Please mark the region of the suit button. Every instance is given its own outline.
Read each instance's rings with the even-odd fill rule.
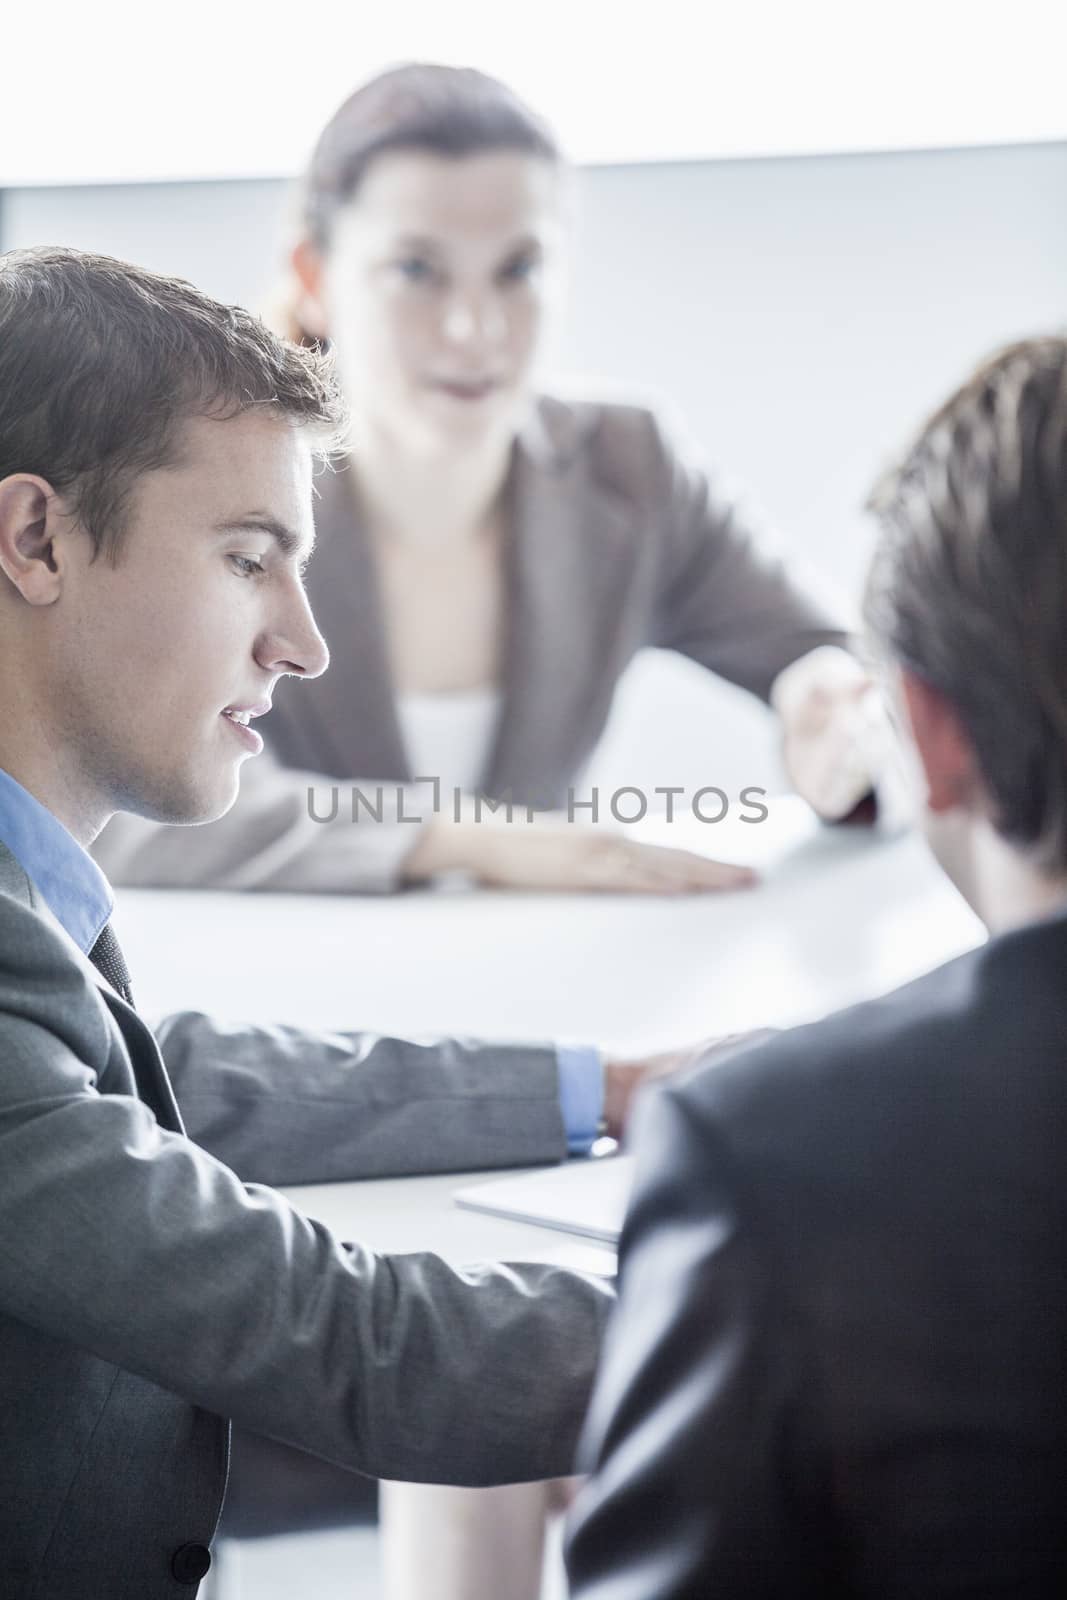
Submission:
[[[198,1583],[207,1573],[211,1564],[211,1556],[207,1547],[197,1543],[186,1543],[174,1552],[171,1562],[171,1570],[174,1577],[180,1584],[191,1585]]]

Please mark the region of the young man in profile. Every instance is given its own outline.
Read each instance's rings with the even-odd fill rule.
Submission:
[[[568,1555],[575,1596],[599,1600],[674,1600],[711,1596],[1044,1599],[1067,1590],[1067,1183],[1067,339],[1045,338],[1012,347],[986,365],[943,405],[874,498],[882,532],[868,591],[868,623],[889,658],[929,838],[943,867],[990,929],[990,943],[889,996],[753,1048],[653,1100],[637,1136],[639,1174],[620,1255],[620,1303],[591,1412],[585,1455],[595,1475],[580,1497]]]
[[[377,1476],[474,1484],[548,1477],[569,1471],[610,1291],[602,1284],[546,1266],[455,1270],[430,1255],[384,1258],[339,1241],[254,1180],[294,1181],[456,1165],[550,1158],[566,1149],[558,1064],[552,1052],[305,1034],[292,1030],[221,1030],[194,1015],[173,1019],[162,1035],[174,1078],[131,1001],[129,976],[110,925],[111,893],[84,848],[116,808],[186,822],[218,815],[231,802],[277,678],[320,674],[328,660],[300,582],[312,541],[311,464],[341,423],[335,387],[323,358],[281,344],[254,319],[174,281],[75,251],[39,250],[0,256],[0,1209],[1,1588],[26,1600],[150,1600],[194,1591],[206,1570],[227,1476],[228,1420],[346,1468]],[[279,929],[278,960],[296,958]],[[624,1097],[639,1069],[613,1084]]]

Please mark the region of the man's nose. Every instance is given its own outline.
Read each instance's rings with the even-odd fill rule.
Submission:
[[[305,592],[301,585],[278,626],[264,641],[259,655],[260,663],[273,672],[290,674],[306,678],[316,678],[326,671],[330,659],[328,647],[316,624]]]

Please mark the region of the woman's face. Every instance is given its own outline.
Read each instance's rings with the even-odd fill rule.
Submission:
[[[530,390],[548,302],[553,295],[561,233],[561,178],[547,161],[517,152],[501,150],[452,159],[421,151],[386,153],[371,164],[352,202],[337,216],[328,253],[305,274],[320,308],[357,426],[369,423],[411,449],[434,451],[514,433]]]

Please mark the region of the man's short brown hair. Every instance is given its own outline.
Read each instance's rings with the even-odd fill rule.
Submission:
[[[971,739],[1002,836],[1028,851],[1041,869],[1056,876],[1067,868],[1067,338],[1047,337],[1016,343],[987,362],[927,422],[901,464],[880,482],[870,500],[882,531],[868,583],[865,612],[874,636],[903,665],[941,692],[954,707]]]
[[[125,502],[137,477],[174,461],[180,422],[192,416],[230,417],[260,406],[311,429],[313,446],[324,455],[337,447],[344,421],[340,395],[328,357],[281,341],[247,310],[223,305],[187,283],[104,256],[48,247],[0,254],[0,479],[17,472],[37,474],[66,496],[97,549],[114,560],[121,542]]]

